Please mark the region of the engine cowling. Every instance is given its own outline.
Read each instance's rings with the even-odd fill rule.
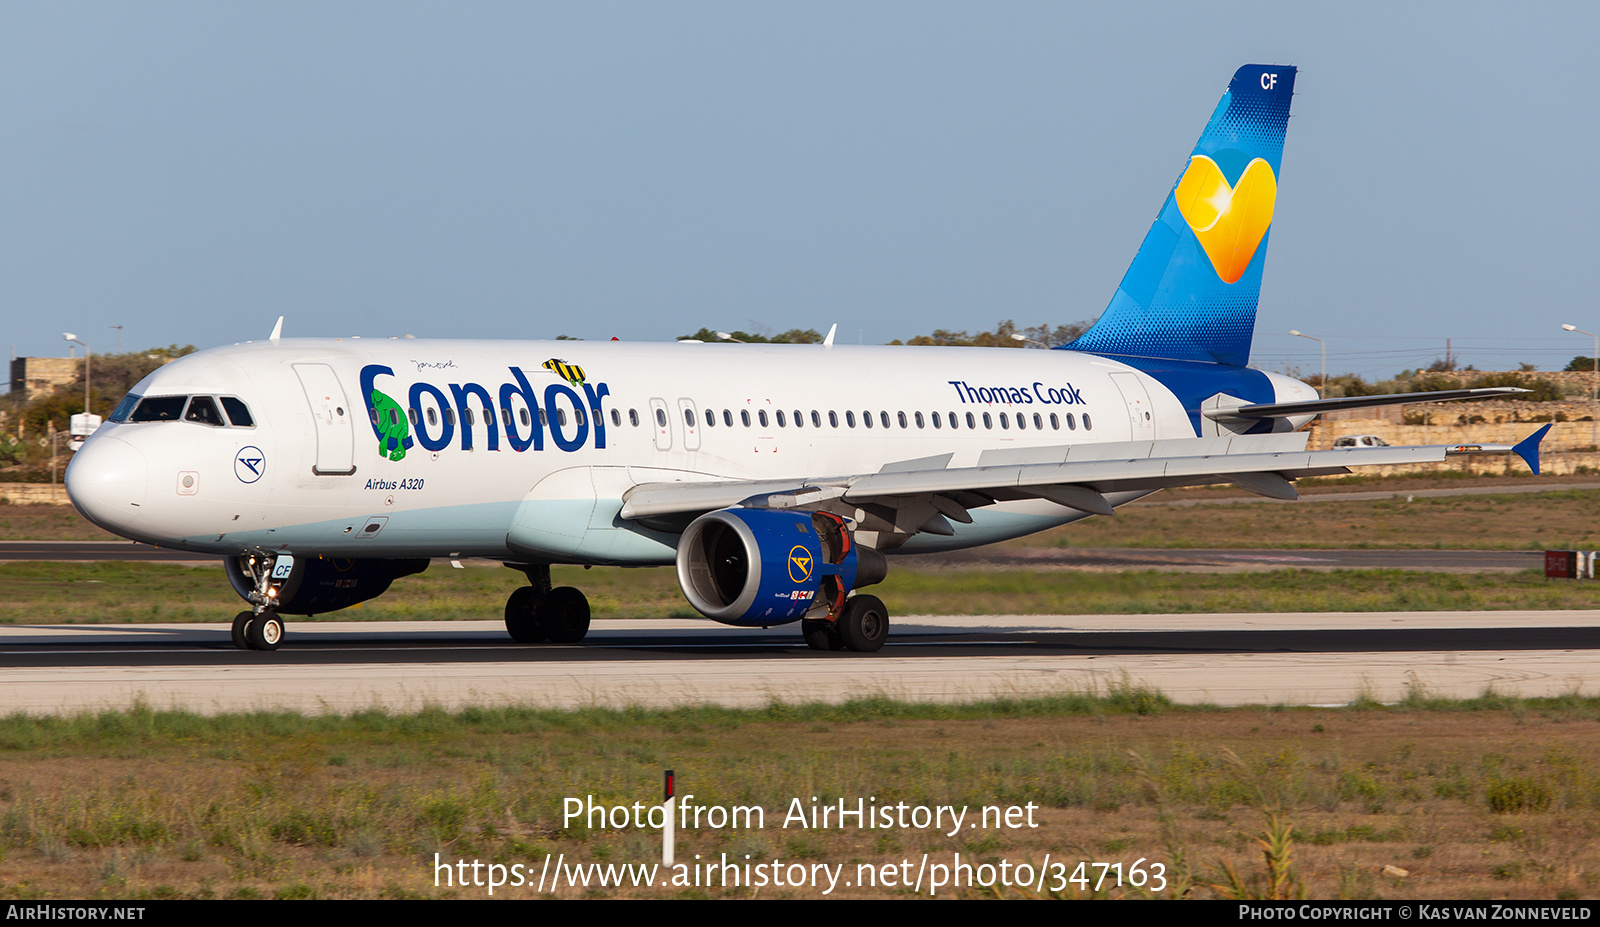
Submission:
[[[732,507],[702,515],[685,529],[677,551],[677,571],[681,588],[691,605],[706,617],[731,625],[764,626],[797,621],[813,611],[822,614],[842,608],[848,590],[881,582],[887,572],[887,560],[879,551],[854,544],[842,518],[826,513]]]
[[[310,615],[332,612],[376,597],[386,591],[395,578],[423,572],[430,562],[425,558],[409,559],[357,559],[314,557],[296,557],[291,574],[278,585],[273,609],[283,614]],[[255,582],[242,557],[229,557],[225,562],[227,575],[235,591],[249,602],[249,595],[255,588]]]

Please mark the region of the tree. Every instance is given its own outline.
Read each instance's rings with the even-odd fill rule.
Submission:
[[[771,336],[740,331],[728,332],[735,341],[746,343],[799,344],[821,343],[823,335],[813,329],[793,329]],[[692,334],[680,336],[678,340],[697,340],[709,343],[717,343],[723,341],[716,332],[708,328],[703,327],[698,331]]]
[[[965,331],[935,330],[932,334],[916,336],[904,342],[897,340],[890,344],[954,346],[1006,347],[1021,348],[1032,342],[1054,347],[1068,343],[1083,333],[1093,323],[1088,321],[1059,325],[1054,327],[1044,324],[1018,330],[1013,320],[1001,320],[993,331],[985,331],[970,335]],[[1024,341],[1012,336],[1022,334]]]

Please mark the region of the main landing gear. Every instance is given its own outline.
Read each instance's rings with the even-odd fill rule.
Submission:
[[[512,639],[520,643],[539,643],[547,640],[554,643],[573,644],[581,642],[587,634],[590,624],[590,606],[584,594],[573,586],[552,588],[548,564],[506,564],[527,574],[530,585],[515,590],[507,600],[505,611],[506,628]]]
[[[807,644],[813,650],[833,651],[848,650],[859,652],[874,652],[881,649],[888,635],[889,621],[887,610],[879,598],[866,594],[857,594],[849,599],[837,618],[805,619],[801,621],[802,633]]]

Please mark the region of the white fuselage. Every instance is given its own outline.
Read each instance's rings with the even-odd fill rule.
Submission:
[[[1195,422],[1175,395],[1154,378],[1112,359],[1072,351],[923,347],[318,339],[288,339],[218,348],[182,358],[147,376],[133,391],[141,397],[229,397],[248,406],[250,426],[183,420],[107,422],[80,449],[65,478],[73,501],[86,516],[121,536],[194,551],[230,554],[253,548],[342,557],[469,556],[582,563],[665,564],[673,561],[676,535],[619,519],[624,492],[641,482],[774,480],[871,474],[898,463],[935,458],[931,466],[968,467],[1000,462],[1029,448],[1196,437]],[[1042,499],[985,506],[952,537],[918,534],[902,550],[964,548],[1029,533],[1083,516]],[[1309,386],[1271,375],[1278,401],[1315,397]]]

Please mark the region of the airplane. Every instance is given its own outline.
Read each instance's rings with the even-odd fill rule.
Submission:
[[[889,555],[958,549],[998,542],[1098,515],[1167,487],[1227,483],[1276,499],[1295,499],[1295,479],[1346,473],[1353,467],[1438,462],[1455,453],[1518,453],[1537,474],[1542,429],[1514,447],[1478,445],[1308,450],[1304,425],[1328,410],[1508,394],[1507,388],[1323,399],[1309,383],[1247,366],[1296,72],[1294,66],[1244,65],[1233,77],[1103,315],[1075,341],[1052,350],[836,345],[795,345],[282,337],[282,317],[269,338],[190,354],[159,369],[137,384],[75,456],[64,478],[71,501],[88,520],[126,538],[225,558],[228,580],[249,606],[234,618],[231,637],[239,649],[276,650],[285,638],[283,615],[321,615],[371,599],[436,558],[495,558],[527,575],[505,604],[505,627],[515,642],[579,643],[590,628],[589,602],[576,587],[551,588],[550,564],[675,566],[682,593],[701,615],[733,626],[764,627],[796,622],[812,650],[875,652],[886,642],[890,617],[881,600],[861,590],[885,579]]]

